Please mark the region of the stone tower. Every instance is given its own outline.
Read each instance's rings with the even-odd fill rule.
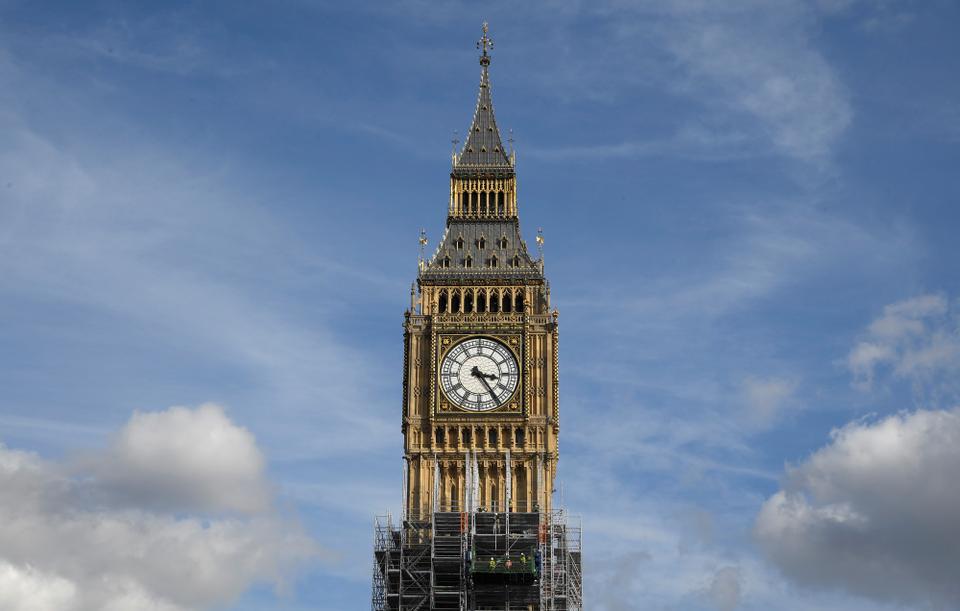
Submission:
[[[490,41],[486,31],[477,46],[482,49],[479,91],[473,119],[461,150],[453,155],[446,229],[433,255],[420,265],[414,302],[405,317],[404,388],[402,425],[407,473],[406,511],[412,513],[478,508],[520,511],[550,510],[557,454],[558,408],[557,311],[550,309],[549,290],[541,260],[533,260],[520,232],[515,155],[505,149],[494,113],[490,80]],[[476,458],[475,477],[468,462]]]
[[[505,150],[494,112],[489,75],[492,43],[485,23],[480,41],[480,82],[475,113],[461,150],[453,152],[446,230],[432,256],[421,260],[404,323],[403,403],[402,426],[404,449],[403,511],[397,522],[393,516],[378,517],[375,528],[372,610],[399,610],[502,611],[568,610],[581,609],[581,531],[552,500],[558,453],[559,413],[558,390],[558,313],[551,309],[542,256],[533,259],[520,233],[515,155]]]

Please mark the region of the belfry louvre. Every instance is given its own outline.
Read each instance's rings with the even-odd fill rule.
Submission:
[[[505,150],[494,115],[489,72],[492,43],[485,23],[480,41],[480,82],[476,110],[461,149],[453,153],[446,230],[431,258],[422,259],[405,316],[402,430],[404,442],[403,506],[401,516],[380,516],[374,524],[373,611],[454,610],[520,611],[575,610],[582,608],[580,522],[552,504],[559,434],[558,361],[558,311],[552,309],[542,256],[532,257],[520,233],[514,151]]]

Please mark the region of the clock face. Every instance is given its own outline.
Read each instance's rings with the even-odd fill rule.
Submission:
[[[505,345],[498,341],[487,338],[471,338],[457,344],[447,352],[440,365],[440,385],[449,400],[462,409],[480,412],[495,409],[508,401],[517,389],[519,378],[519,368],[512,351]]]

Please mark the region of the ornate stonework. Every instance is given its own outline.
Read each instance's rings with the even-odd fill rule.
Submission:
[[[468,456],[475,457],[479,478],[473,503],[487,510],[550,511],[558,449],[559,417],[557,331],[557,312],[551,309],[542,260],[532,258],[520,233],[514,155],[504,149],[493,111],[487,38],[481,58],[481,78],[474,118],[462,149],[453,156],[446,231],[432,257],[421,262],[412,308],[406,312],[404,342],[403,434],[406,463],[406,515],[427,515],[435,511],[465,510]],[[515,392],[498,397],[491,385],[506,373],[498,370],[475,371],[478,406],[483,399],[483,387],[489,388],[488,407],[471,411],[458,406],[441,388],[440,371],[444,356],[458,343],[473,337],[489,338],[509,348],[519,368]]]

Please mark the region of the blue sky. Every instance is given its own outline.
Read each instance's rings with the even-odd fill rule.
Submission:
[[[416,270],[418,230],[423,226],[434,245],[445,220],[451,134],[469,127],[479,78],[474,42],[485,19],[495,41],[491,74],[498,121],[516,139],[522,228],[528,241],[543,227],[546,265],[561,323],[561,483],[564,503],[584,518],[587,609],[879,609],[956,607],[960,594],[938,567],[957,566],[959,498],[947,489],[959,465],[960,275],[957,162],[960,143],[960,12],[953,2],[888,0],[488,3],[388,2],[33,3],[0,1],[0,469],[8,494],[1,493],[0,576],[0,604],[47,595],[57,608],[246,609],[359,609],[368,606],[372,515],[400,507],[402,314]],[[890,532],[913,532],[919,541],[908,545]]]

